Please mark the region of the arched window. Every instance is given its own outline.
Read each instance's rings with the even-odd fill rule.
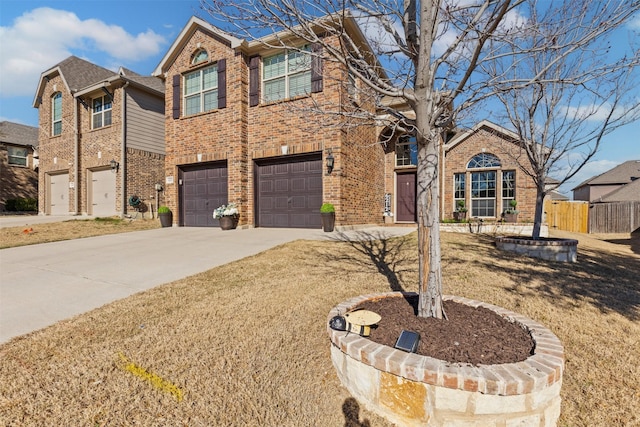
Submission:
[[[61,134],[62,126],[62,93],[57,91],[52,97],[52,109],[51,113],[52,123],[52,135],[56,136]]]
[[[498,157],[492,154],[484,153],[480,153],[476,155],[468,162],[467,167],[468,169],[491,168],[497,168],[501,167],[501,163]]]
[[[459,200],[470,201],[471,205],[471,217],[485,217],[494,218],[499,217],[502,212],[509,207],[509,202],[515,198],[516,188],[515,189],[516,179],[515,170],[502,170],[502,163],[497,156],[487,153],[478,153],[467,164],[468,172],[454,174],[454,204]],[[502,210],[498,212],[498,206],[502,206]]]
[[[209,59],[209,55],[205,49],[200,49],[194,53],[192,57],[192,62],[191,60],[192,65],[207,61]]]

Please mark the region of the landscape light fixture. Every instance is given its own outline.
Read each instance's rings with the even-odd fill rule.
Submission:
[[[334,158],[331,150],[328,150],[328,154],[326,158],[326,162],[327,172],[330,174],[332,171],[334,167]]]

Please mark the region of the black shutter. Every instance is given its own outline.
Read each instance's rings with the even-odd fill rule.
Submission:
[[[181,75],[174,75],[172,84],[173,88],[173,96],[172,115],[173,119],[178,119],[180,116],[180,85]]]
[[[323,92],[323,79],[322,75],[323,71],[322,54],[322,45],[318,43],[314,43],[311,47],[312,52],[311,75],[311,93]]]
[[[217,62],[218,84],[218,109],[226,108],[227,95],[226,80],[226,59],[221,59]]]
[[[260,60],[260,56],[254,56],[250,58],[249,69],[249,105],[254,106],[258,105],[260,100],[260,74],[259,70]]]

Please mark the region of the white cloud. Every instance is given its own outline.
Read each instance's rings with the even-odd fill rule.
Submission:
[[[35,91],[40,74],[44,71],[72,54],[80,56],[93,52],[102,52],[108,57],[104,60],[142,60],[158,53],[165,42],[164,38],[150,30],[136,35],[129,34],[120,26],[107,24],[97,19],[80,20],[73,12],[43,7],[27,12],[15,19],[12,26],[0,27],[0,44],[2,48],[0,67],[0,96],[17,96],[32,95]]]

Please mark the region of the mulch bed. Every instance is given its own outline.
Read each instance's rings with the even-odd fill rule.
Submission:
[[[418,307],[418,297],[411,296],[406,298],[396,297],[383,298],[364,302],[357,307],[378,313],[382,318],[378,325],[371,331],[370,340],[393,348],[402,330],[419,332],[420,340],[416,353],[453,363],[467,363],[472,365],[513,363],[523,361],[533,354],[535,344],[529,332],[519,324],[508,321],[492,311],[481,307],[476,308],[451,301],[444,301],[444,307],[448,320],[417,317]]]

